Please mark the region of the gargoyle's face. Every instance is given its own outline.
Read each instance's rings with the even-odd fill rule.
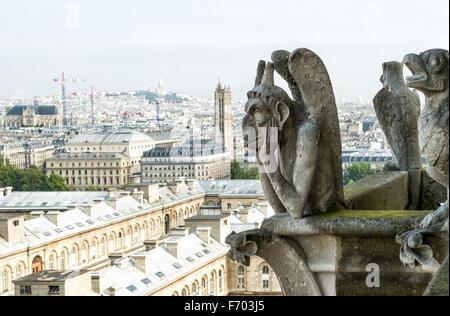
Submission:
[[[432,49],[419,54],[409,54],[404,57],[403,62],[410,70],[414,76],[406,77],[406,82],[408,87],[416,89],[422,92],[426,95],[430,95],[437,92],[445,91],[449,86],[449,54],[447,50],[439,49]]]
[[[281,131],[289,115],[289,108],[282,102],[267,102],[267,100],[260,98],[249,98],[245,106],[247,115],[243,118],[243,128],[245,136],[244,142],[245,147],[254,146],[256,141],[267,143],[269,140],[269,135],[272,128]]]
[[[402,64],[398,62],[393,61],[391,62],[387,62],[383,63],[383,73],[380,79],[380,81],[385,89],[390,90],[395,86],[404,85],[403,80],[403,66]]]

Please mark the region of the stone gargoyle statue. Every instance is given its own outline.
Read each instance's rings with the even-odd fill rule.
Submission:
[[[272,53],[272,62],[259,61],[255,85],[248,93],[248,101],[245,106],[246,115],[243,120],[243,127],[246,140],[246,146],[255,150],[259,164],[260,179],[267,199],[277,214],[288,212],[294,219],[329,211],[335,207],[337,203],[344,205],[340,135],[339,124],[333,91],[327,70],[321,59],[310,50],[303,48],[291,52],[281,50]],[[291,91],[293,99],[282,89],[274,84],[274,69],[286,81]]]
[[[422,92],[425,96],[425,105],[418,120],[420,149],[427,162],[427,172],[431,178],[448,189],[449,185],[449,52],[445,49],[432,49],[419,54],[409,54],[404,57],[403,63],[409,68],[413,75],[406,78],[407,86]],[[437,210],[424,218],[419,229],[403,233],[397,236],[397,241],[402,245],[400,258],[403,263],[415,267],[416,263],[423,264],[431,263],[432,257],[432,249],[422,241],[424,236],[446,232],[448,237],[449,208],[447,194],[447,201]],[[446,260],[448,265],[448,257]]]
[[[376,114],[393,154],[393,159],[390,163],[386,164],[385,169],[394,170],[409,171],[409,209],[418,209],[420,199],[421,171],[422,164],[419,144],[418,121],[420,113],[420,100],[418,92],[409,90],[403,77],[403,64],[395,61],[383,63],[383,73],[380,80],[384,87],[378,92],[373,101]]]

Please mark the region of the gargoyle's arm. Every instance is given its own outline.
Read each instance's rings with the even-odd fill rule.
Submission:
[[[267,174],[274,190],[287,210],[295,220],[302,218],[307,204],[312,182],[316,169],[318,153],[318,147],[320,131],[316,124],[309,122],[305,122],[299,129],[297,141],[297,154],[294,168],[293,179],[293,185],[286,180],[282,174],[279,167],[275,173]]]
[[[287,212],[287,210],[279,198],[277,193],[274,189],[272,185],[271,181],[267,173],[260,173],[260,181],[265,194],[266,198],[271,206],[272,206],[276,214],[283,213]]]

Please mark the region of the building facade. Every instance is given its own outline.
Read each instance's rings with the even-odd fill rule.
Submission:
[[[230,87],[221,87],[220,81],[216,87],[215,94],[215,142],[227,148],[231,155],[231,158],[234,159],[233,126],[232,109],[232,105],[231,92]]]
[[[104,133],[84,134],[78,135],[68,141],[65,147],[66,152],[71,153],[112,153],[121,154],[129,157],[132,167],[132,173],[140,172],[140,161],[144,152],[152,149],[155,145],[154,140],[147,135],[133,131],[116,131],[114,132]]]
[[[229,179],[231,175],[230,154],[224,147],[213,142],[203,140],[193,141],[176,146],[170,147],[157,147],[144,153],[141,163],[141,181],[145,183],[162,183],[160,182],[170,183],[181,177],[185,177],[199,180],[214,179]]]
[[[242,270],[227,258],[228,247],[223,241],[232,229],[236,230],[242,223],[237,224],[232,212],[222,213],[220,209],[221,202],[215,204],[216,210],[203,206],[210,193],[197,181],[183,181],[171,185],[148,184],[147,190],[140,191],[76,192],[14,192],[9,188],[0,192],[0,295],[11,295],[15,293],[19,295],[63,295],[63,282],[73,282],[64,276],[68,271],[90,270],[91,280],[84,279],[73,283],[92,287],[91,295],[244,295],[251,293],[259,295],[280,295],[276,290],[275,277],[269,266],[269,285],[266,281],[267,268],[263,261],[253,260],[251,267],[246,268],[245,288],[237,287],[239,274],[231,275],[229,268]],[[40,273],[45,270],[50,271],[56,284],[39,283]],[[223,190],[223,184],[233,187],[230,180],[215,181]],[[52,293],[49,286],[60,286],[59,292]],[[72,292],[64,295],[86,295],[86,290],[83,294]],[[247,219],[253,222],[253,217],[247,215]],[[26,278],[33,273],[37,276]],[[242,194],[242,204],[246,204]],[[242,182],[240,188],[245,188]]]
[[[96,189],[106,190],[110,188],[114,188],[118,189],[129,183],[133,167],[130,157],[122,154],[110,153],[59,153],[46,160],[46,175],[56,174],[64,178],[67,186],[74,186],[77,190]]]
[[[57,106],[49,105],[39,105],[36,101],[34,105],[17,105],[10,109],[3,118],[0,123],[1,123],[2,127],[17,128],[21,127],[38,126],[47,127],[56,126],[61,123],[61,116],[59,115]]]

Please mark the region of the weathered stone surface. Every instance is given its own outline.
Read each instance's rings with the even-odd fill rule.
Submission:
[[[260,61],[254,87],[248,94],[248,101],[245,106],[246,116],[243,121],[243,127],[248,140],[247,145],[256,151],[262,185],[268,201],[277,214],[287,212],[296,219],[309,215],[331,211],[337,203],[344,203],[343,192],[340,131],[332,86],[325,66],[319,57],[310,50],[302,48],[291,52],[277,51],[272,54],[273,63]],[[274,69],[287,81],[294,99],[290,98],[285,91],[274,85]]]
[[[427,296],[449,296],[449,261],[448,256],[447,258],[433,278],[429,286],[426,290],[424,295]]]
[[[439,208],[441,204],[446,202],[447,197],[447,188],[438,182],[437,182],[430,177],[426,171],[427,170],[422,170],[421,192],[420,205],[419,209],[426,210],[434,210]]]
[[[364,178],[344,187],[344,191],[345,201],[347,209],[358,210],[405,210],[409,203],[408,192],[409,175],[407,171],[386,171]]]
[[[414,75],[407,78],[407,86],[421,91],[425,96],[425,105],[419,119],[419,141],[421,150],[427,161],[427,173],[434,180],[448,188],[449,182],[449,85],[449,54],[447,50],[437,49],[432,49],[418,55],[414,54],[406,55],[403,61]],[[424,234],[436,234],[446,230],[448,239],[449,208],[447,195],[447,202],[438,208],[438,210],[426,216],[421,223],[422,228],[398,236],[402,244],[400,258],[406,264],[413,266],[418,262],[422,264],[428,255],[423,252],[429,252],[430,247],[422,243]]]
[[[409,209],[418,209],[420,193],[420,170],[422,166],[417,122],[420,114],[420,98],[416,91],[411,91],[407,88],[403,78],[403,65],[395,61],[383,63],[383,73],[381,80],[383,87],[374,98],[373,102],[376,113],[394,157],[394,161],[397,166],[398,170],[406,171],[410,171],[409,184]]]

